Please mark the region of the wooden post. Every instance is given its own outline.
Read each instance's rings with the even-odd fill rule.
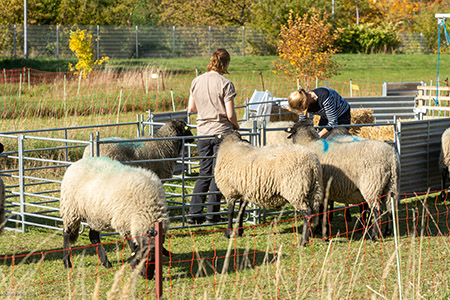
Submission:
[[[163,292],[162,279],[162,246],[163,242],[162,229],[162,225],[160,222],[156,222],[155,225],[155,229],[157,233],[155,237],[155,296],[156,300],[162,299]]]

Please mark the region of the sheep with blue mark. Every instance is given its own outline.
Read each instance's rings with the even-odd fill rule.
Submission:
[[[447,128],[443,133],[441,137],[441,148],[439,162],[439,166],[441,173],[441,189],[443,190],[448,188],[446,181],[449,176],[450,158],[450,128]],[[441,192],[440,196],[441,200],[444,200],[446,192]]]
[[[133,267],[137,266],[141,260],[149,258],[150,262],[154,262],[154,239],[150,239],[148,235],[154,228],[156,222],[161,222],[163,230],[162,234],[168,230],[169,218],[164,189],[160,179],[154,172],[141,168],[124,165],[119,162],[103,157],[88,157],[80,160],[69,166],[64,175],[61,186],[60,212],[63,222],[63,250],[63,261],[66,268],[71,268],[72,264],[70,260],[70,245],[77,240],[81,222],[87,222],[90,228],[89,237],[92,244],[98,244],[98,252],[101,263],[109,269],[111,265],[104,249],[100,243],[100,231],[111,231],[118,232],[123,238],[127,239],[132,252],[130,263]],[[154,270],[154,264],[148,264],[144,267],[142,275],[148,279],[153,278]],[[164,249],[166,256],[168,251]]]
[[[226,233],[227,238],[231,235],[235,201],[240,200],[239,226],[238,235],[242,235],[243,215],[247,202],[267,208],[275,208],[289,203],[304,216],[303,230],[301,244],[305,244],[308,240],[310,235],[310,224],[313,228],[317,223],[317,217],[313,218],[312,223],[310,223],[311,216],[319,213],[319,208],[322,204],[323,198],[323,189],[321,169],[317,155],[305,147],[297,145],[276,145],[260,147],[255,147],[235,134],[225,136],[219,147],[215,169],[215,179],[218,187],[228,203],[228,229]]]
[[[397,155],[393,147],[383,142],[365,139],[356,136],[346,135],[337,135],[328,140],[320,139],[310,120],[304,120],[297,123],[292,127],[287,129],[294,143],[310,148],[317,154],[322,167],[323,181],[326,186],[331,179],[329,194],[329,200],[347,204],[358,204],[367,202],[376,222],[369,236],[374,240],[379,239],[381,232],[381,217],[382,205],[387,211],[389,221],[392,219],[392,212],[389,193],[397,193],[397,187],[399,168],[399,163]],[[388,223],[383,234],[390,235],[392,222]],[[381,204],[376,200],[383,196]]]
[[[150,161],[133,163],[134,166],[139,166],[152,171],[156,173],[160,179],[172,178],[175,167],[176,160],[151,161],[151,160],[167,159],[179,157],[181,151],[183,147],[183,139],[171,139],[169,138],[186,136],[185,142],[193,142],[191,131],[184,121],[178,120],[171,120],[159,129],[152,137],[159,140],[150,141],[118,143],[100,144],[100,156],[110,158],[119,161],[126,161],[149,160]],[[91,147],[86,147],[83,154],[83,158],[92,156]],[[108,140],[113,140],[119,138],[109,138]]]

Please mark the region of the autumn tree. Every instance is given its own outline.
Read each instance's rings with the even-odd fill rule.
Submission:
[[[281,25],[280,39],[278,43],[278,49],[279,59],[276,63],[275,66],[278,71],[293,79],[298,79],[308,89],[313,79],[317,78],[321,79],[328,78],[337,73],[339,65],[332,60],[333,56],[337,51],[331,47],[338,36],[332,33],[331,25],[327,20],[328,16],[326,13],[320,14],[313,10],[311,13],[307,13],[301,16],[290,11],[287,25]]]
[[[161,18],[159,24],[164,25],[189,26],[241,26],[246,24],[250,21],[251,13],[251,8],[258,0],[204,0],[200,1],[196,0],[162,0],[160,7]]]

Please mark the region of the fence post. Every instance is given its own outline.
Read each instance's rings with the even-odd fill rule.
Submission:
[[[208,26],[209,34],[209,50],[208,54],[212,53],[211,52],[211,26]]]
[[[175,26],[173,26],[173,57],[175,57],[175,34],[176,30]]]
[[[24,135],[20,135],[18,138],[18,148],[19,164],[18,169],[19,167],[19,184],[20,210],[20,214],[22,222],[22,231],[20,232],[25,232],[25,191],[24,170],[24,139]]]
[[[14,58],[16,61],[17,57],[17,26],[18,25],[14,24]]]
[[[135,27],[136,31],[136,59],[140,58],[139,57],[138,50],[138,26]]]
[[[56,25],[56,50],[57,60],[59,60],[59,25]]]
[[[242,56],[245,57],[245,26],[242,26]]]
[[[157,233],[155,237],[155,296],[156,300],[157,300],[161,299],[163,294],[162,277],[162,244],[163,242],[162,225],[160,222],[156,222],[155,225],[155,229]]]
[[[396,200],[394,204],[394,197],[392,192],[389,196],[391,199],[392,218],[394,234],[394,238],[396,250],[397,270],[398,279],[399,295],[399,299],[402,300],[402,284],[401,277],[400,264],[399,251],[398,240],[397,223],[397,219]]]
[[[101,59],[100,58],[100,56],[99,51],[100,53],[99,44],[99,40],[100,28],[98,24],[97,27],[97,60]]]

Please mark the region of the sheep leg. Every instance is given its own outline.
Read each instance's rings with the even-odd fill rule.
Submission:
[[[131,255],[129,259],[128,260],[131,266],[134,267],[138,264],[136,260],[136,253],[138,249],[137,245],[131,240],[133,239],[128,239],[127,241],[129,246],[131,250]]]
[[[311,217],[312,213],[310,209],[306,209],[308,210],[300,210],[300,212],[302,215],[304,219],[302,235],[301,241],[300,245],[303,246],[307,243],[311,234],[310,227]]]
[[[63,250],[64,248],[63,255],[63,261],[65,268],[72,268],[72,264],[70,260],[70,255],[71,251],[70,250],[69,233],[65,231],[63,233]]]
[[[445,198],[445,191],[444,191],[447,187],[446,183],[446,179],[447,179],[449,175],[449,171],[448,168],[445,167],[442,171],[441,176],[441,191],[442,189],[440,196],[441,201],[443,201]]]
[[[101,263],[107,268],[111,268],[112,266],[108,259],[105,251],[100,241],[100,232],[96,231],[91,229],[89,233],[89,238],[92,244],[97,244],[97,250]]]
[[[231,202],[228,202],[228,221],[227,230],[226,230],[224,235],[226,238],[230,238],[231,235],[233,230],[233,224],[234,212],[234,208],[236,200],[232,200]]]
[[[239,206],[239,212],[238,216],[239,222],[238,236],[242,236],[243,234],[244,229],[243,228],[243,218],[247,203],[247,201],[241,200]]]
[[[372,229],[371,234],[370,236],[371,240],[375,241],[379,239],[379,237],[381,230],[381,226],[380,209],[378,205],[374,205],[376,206],[372,207],[372,212],[375,222],[375,223]]]

